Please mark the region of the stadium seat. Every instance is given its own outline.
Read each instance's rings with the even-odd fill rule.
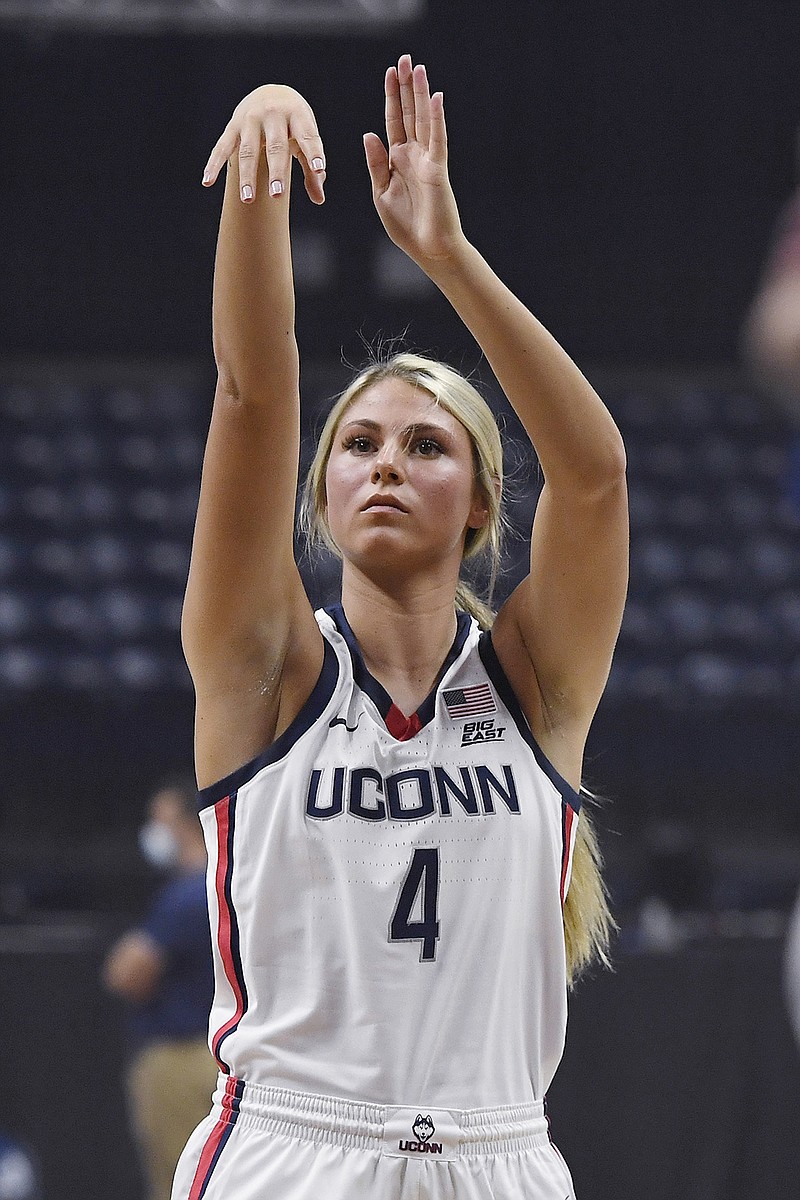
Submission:
[[[68,689],[190,687],[180,645],[180,619],[208,420],[208,398],[177,382],[106,384],[100,379],[90,385],[0,383],[0,515],[4,527],[0,555],[0,688],[28,688],[41,678]],[[736,694],[789,699],[800,694],[800,513],[785,484],[791,436],[774,411],[742,385],[699,386],[687,379],[666,377],[604,386],[603,394],[622,429],[628,453],[632,539],[630,596],[605,704],[648,698],[673,706],[715,704]],[[528,447],[508,446],[510,535],[494,601],[498,603],[527,569],[527,538],[541,477]],[[340,569],[334,555],[300,555],[301,569],[314,604],[328,602],[337,591]],[[318,399],[337,393],[338,379],[315,376]],[[319,422],[312,397],[310,426]]]

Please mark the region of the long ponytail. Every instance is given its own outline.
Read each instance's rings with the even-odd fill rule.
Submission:
[[[582,801],[575,843],[570,884],[563,911],[568,983],[570,988],[595,960],[610,968],[609,950],[611,937],[617,925],[610,910],[608,894],[602,876],[602,856],[592,819],[587,811],[589,803],[598,802],[596,797],[582,789],[581,794]]]

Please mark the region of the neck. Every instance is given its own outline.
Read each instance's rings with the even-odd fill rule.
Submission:
[[[345,563],[342,584],[342,606],[359,645],[366,666],[385,688],[399,708],[407,714],[415,711],[432,687],[455,637],[457,624],[454,600],[455,583],[423,585],[417,581],[393,586],[390,593]]]

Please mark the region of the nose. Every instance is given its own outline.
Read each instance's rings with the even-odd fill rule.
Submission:
[[[373,484],[390,482],[395,483],[400,482],[402,478],[402,472],[393,455],[384,452],[378,456],[374,464],[371,476],[371,480]]]

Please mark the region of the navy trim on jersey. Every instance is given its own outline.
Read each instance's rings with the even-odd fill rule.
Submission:
[[[364,662],[357,640],[340,603],[325,608],[325,612],[332,618],[348,647],[352,660],[354,680],[359,687],[372,699],[384,721],[393,705],[392,699],[384,687],[371,673]],[[432,689],[416,711],[420,729],[434,718],[437,691],[442,678],[461,653],[470,630],[471,619],[466,612],[458,611],[456,635]],[[414,714],[403,714],[410,717]]]
[[[335,651],[329,641],[323,635],[324,647],[324,657],[322,669],[313,690],[298,714],[286,730],[268,747],[259,755],[216,783],[198,791],[198,811],[214,804],[231,793],[238,790],[266,766],[276,762],[285,757],[297,741],[319,718],[333,695],[338,678],[338,662]]]
[[[537,762],[556,788],[564,803],[568,803],[577,814],[581,810],[581,797],[560,774],[541,749],[532,732],[509,681],[497,656],[489,630],[481,633],[478,645],[479,654],[485,668],[498,694],[511,715],[518,730],[533,752]]]
[[[234,867],[234,842],[237,792],[228,796],[223,819],[226,823],[224,843],[224,874],[222,895],[218,894],[219,918],[217,935],[220,954],[237,1002],[237,1008],[233,1018],[214,1034],[212,1050],[219,1065],[226,1074],[230,1074],[230,1069],[220,1052],[223,1043],[237,1028],[249,1005],[249,1001],[240,950],[240,939],[238,919],[232,896],[232,882]],[[231,970],[233,974],[232,980],[229,974]]]

